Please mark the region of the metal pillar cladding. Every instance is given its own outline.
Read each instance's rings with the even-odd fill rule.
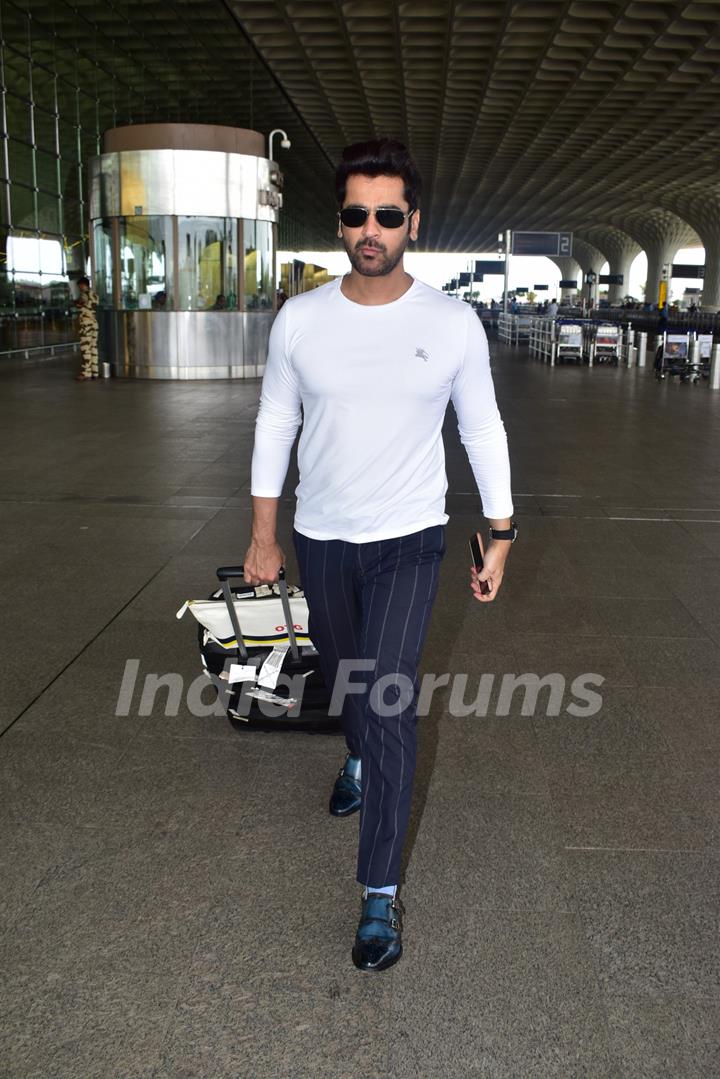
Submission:
[[[645,368],[646,364],[647,344],[647,333],[643,332],[639,332],[637,335],[637,368]]]
[[[632,330],[632,324],[629,322],[625,328],[623,349],[625,357],[625,362],[628,367],[634,366],[635,360],[634,338],[634,334]]]
[[[504,282],[503,305],[503,312],[507,315],[509,303],[508,299],[509,277],[510,258],[511,246],[511,231],[506,229],[505,236],[505,261]]]
[[[720,343],[713,345],[711,356],[709,385],[711,389],[717,390],[720,389]]]
[[[253,378],[264,370],[269,332],[275,309],[275,237],[282,199],[282,176],[276,163],[265,157],[265,136],[258,132],[214,124],[136,124],[109,130],[104,135],[104,152],[90,161],[90,210],[95,286],[101,301],[98,313],[102,357],[111,363],[114,376],[164,379]]]

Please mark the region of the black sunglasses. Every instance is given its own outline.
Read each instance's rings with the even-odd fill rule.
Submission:
[[[379,225],[383,228],[394,229],[401,228],[406,219],[410,220],[416,209],[412,209],[407,213],[398,208],[392,207],[378,207],[373,211],[361,206],[349,206],[340,210],[338,215],[341,222],[347,228],[358,228],[363,226],[369,218],[371,212],[373,212]]]

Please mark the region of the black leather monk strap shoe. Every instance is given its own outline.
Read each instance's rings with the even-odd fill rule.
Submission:
[[[389,967],[399,960],[402,954],[402,929],[401,916],[404,911],[399,900],[383,893],[374,893],[370,891],[362,903],[361,917],[352,951],[352,961],[357,968],[368,971],[381,971]]]
[[[361,781],[360,777],[361,765],[360,758],[348,755],[343,766],[338,775],[330,798],[329,811],[333,816],[345,817],[359,810],[361,803]]]

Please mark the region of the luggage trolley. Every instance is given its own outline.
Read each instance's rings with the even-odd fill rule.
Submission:
[[[710,374],[710,368],[714,338],[712,333],[708,334],[698,334],[697,339],[699,347],[699,376],[705,378],[709,378]],[[697,383],[698,379],[696,376],[695,380]]]
[[[589,357],[590,363],[608,363],[616,365],[619,363],[622,341],[620,324],[600,323],[596,327],[589,343]]]
[[[558,363],[583,363],[583,330],[582,323],[562,320],[558,320],[557,327],[556,355]]]
[[[691,376],[692,370],[689,364],[690,334],[686,332],[682,334],[665,332],[662,337],[661,343],[656,353],[655,366],[655,374],[658,381],[663,380],[668,373],[672,379],[677,375],[682,382],[687,382]]]
[[[318,654],[308,634],[308,609],[303,590],[287,584],[282,568],[278,583],[254,587],[240,582],[243,577],[243,566],[238,565],[218,568],[217,575],[220,586],[205,600],[188,600],[177,613],[180,619],[188,609],[198,622],[198,641],[203,671],[213,684],[231,723],[236,729],[321,731],[332,732],[339,730],[339,719],[327,716],[330,696],[320,669]]]

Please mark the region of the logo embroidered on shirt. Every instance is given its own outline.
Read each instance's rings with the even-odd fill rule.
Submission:
[[[427,362],[429,358],[429,354],[422,347],[417,347],[415,352],[416,357],[420,358]]]

